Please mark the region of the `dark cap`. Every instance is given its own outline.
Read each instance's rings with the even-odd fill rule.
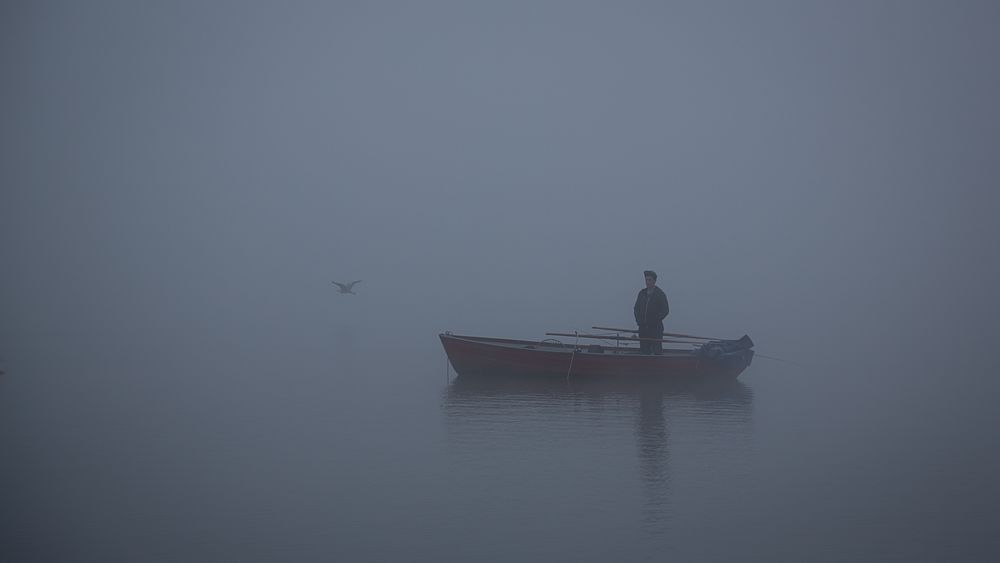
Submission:
[[[651,270],[647,270],[645,271],[644,272],[644,277],[651,277],[655,281],[657,278],[657,273]]]

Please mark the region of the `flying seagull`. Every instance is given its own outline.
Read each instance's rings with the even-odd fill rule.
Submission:
[[[360,282],[362,280],[357,280],[351,282],[347,284],[336,282],[331,282],[338,287],[338,292],[342,294],[355,294],[352,289],[354,285]]]

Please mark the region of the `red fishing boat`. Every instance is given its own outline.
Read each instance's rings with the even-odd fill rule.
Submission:
[[[658,340],[672,346],[665,346],[661,355],[642,355],[637,347],[628,345],[640,341],[635,335],[621,336],[636,331],[621,329],[615,329],[618,334],[545,333],[549,336],[572,337],[573,343],[552,338],[536,341],[459,335],[448,332],[439,335],[449,361],[459,375],[511,376],[606,377],[659,377],[735,378],[749,366],[754,356],[753,341],[746,335],[736,341],[669,333],[664,334],[675,338]],[[612,344],[581,344],[580,339],[605,341]]]

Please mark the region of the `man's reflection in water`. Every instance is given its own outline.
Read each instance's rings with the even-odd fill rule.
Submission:
[[[650,533],[662,533],[670,527],[671,505],[671,440],[672,426],[683,421],[685,429],[697,433],[693,440],[732,441],[734,428],[738,443],[747,440],[752,406],[752,392],[746,385],[735,380],[629,380],[543,379],[458,376],[446,389],[443,408],[448,419],[455,423],[454,429],[470,430],[468,423],[483,422],[482,415],[502,413],[521,419],[534,418],[542,422],[555,413],[570,417],[586,427],[608,422],[608,411],[635,407],[634,431],[638,464],[638,472],[643,494],[642,523]],[[714,455],[737,454],[722,447]],[[590,408],[580,410],[581,398]]]
[[[671,505],[670,438],[672,422],[684,420],[697,435],[695,439],[728,441],[732,439],[732,430],[737,429],[737,438],[741,441],[750,436],[742,431],[748,430],[752,405],[752,391],[742,383],[734,380],[695,380],[691,381],[646,383],[638,388],[638,412],[636,426],[636,436],[640,478],[644,491],[644,507],[643,522],[649,532],[657,532],[669,527],[669,516],[674,513]]]
[[[654,390],[640,391],[639,400],[639,409],[636,427],[639,472],[644,494],[644,505],[643,524],[648,528],[660,529],[667,524],[670,480],[669,467],[668,428],[664,406],[666,393]]]

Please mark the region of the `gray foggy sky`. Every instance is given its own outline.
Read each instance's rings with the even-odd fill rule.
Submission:
[[[747,331],[779,352],[810,337],[874,339],[895,331],[922,338],[944,328],[977,344],[997,335],[999,269],[996,257],[1000,130],[1000,10],[994,2],[173,2],[6,2],[0,10],[0,266],[0,339],[28,346],[53,331],[182,330],[244,326],[311,327],[332,316],[361,319],[371,327],[411,327],[420,334],[448,330],[524,337],[603,323],[627,323],[643,268],[656,269],[672,303],[671,328],[736,336]],[[328,281],[360,279],[357,298],[337,296]]]

